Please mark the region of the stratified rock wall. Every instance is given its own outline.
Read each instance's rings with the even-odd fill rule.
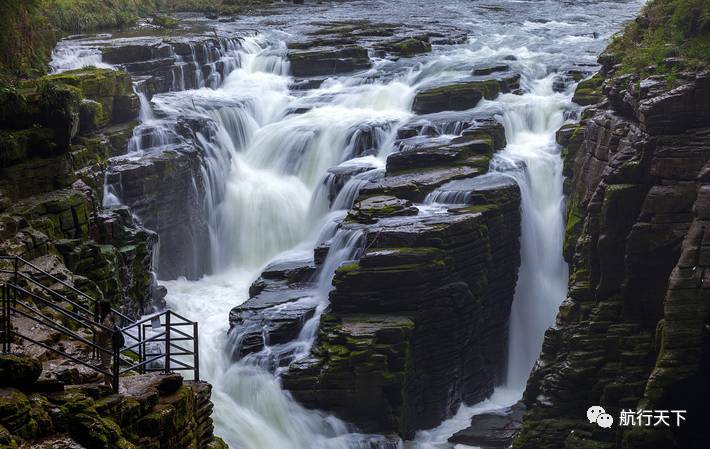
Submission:
[[[426,217],[389,211],[396,200],[389,200],[390,207],[378,207],[386,197],[374,197],[362,202],[357,217],[369,220],[375,212],[391,215],[363,228],[367,247],[359,261],[341,266],[336,272],[330,297],[331,308],[321,319],[321,326],[312,357],[292,365],[283,383],[302,404],[332,411],[368,432],[396,433],[410,438],[417,429],[434,427],[453,413],[460,403],[476,403],[489,395],[503,374],[507,337],[507,327],[519,262],[520,198],[517,186],[512,183],[496,190],[499,196],[488,204],[464,207],[446,215]],[[365,214],[365,203],[378,208]],[[362,225],[352,222],[343,227],[357,229]]]
[[[564,147],[566,188],[570,195],[565,253],[571,265],[569,296],[562,305],[555,325],[546,334],[543,349],[529,380],[524,398],[528,409],[522,431],[514,443],[514,448],[638,448],[705,447],[703,425],[710,421],[707,413],[710,339],[710,221],[710,72],[683,73],[671,83],[660,77],[639,80],[634,76],[600,76],[581,86],[585,104],[603,102],[584,112],[582,125],[563,127],[557,138]],[[686,421],[679,427],[619,427],[620,410],[687,410]],[[587,421],[586,409],[599,404],[616,419],[613,429],[603,429]]]

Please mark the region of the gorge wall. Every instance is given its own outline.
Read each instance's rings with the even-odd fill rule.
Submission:
[[[564,147],[566,186],[569,195],[565,255],[571,265],[568,296],[560,308],[556,323],[546,334],[542,352],[529,379],[524,399],[528,410],[514,448],[636,448],[705,447],[704,427],[710,420],[708,413],[710,362],[710,133],[710,71],[681,58],[664,59],[655,66],[628,73],[628,57],[614,45],[599,58],[603,68],[601,74],[579,85],[575,99],[583,104],[591,104],[579,125],[567,125],[558,132],[558,142]],[[620,410],[687,410],[687,421],[667,427],[619,426]],[[626,35],[633,33],[636,27],[672,26],[672,22],[658,21],[657,7],[678,6],[672,2],[652,2]],[[586,409],[599,404],[616,420],[613,429],[604,429],[586,420]],[[686,43],[708,34],[702,26],[686,34]],[[646,51],[643,41],[639,53]]]

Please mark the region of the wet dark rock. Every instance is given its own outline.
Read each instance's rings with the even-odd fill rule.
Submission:
[[[295,339],[298,335],[306,321],[314,315],[316,303],[308,300],[314,295],[311,281],[316,271],[312,261],[295,260],[275,263],[267,267],[260,277],[250,288],[250,299],[243,304],[232,309],[229,316],[231,333],[240,336],[233,344],[232,353],[236,359],[261,351],[267,345],[274,345],[286,343]]]
[[[288,58],[291,64],[291,73],[295,76],[306,76],[329,75],[349,72],[366,69],[371,65],[367,50],[363,47],[356,45],[347,45],[338,47],[317,47],[300,50],[290,50],[288,53]]]
[[[133,44],[130,45],[106,47],[102,49],[103,61],[110,64],[122,64],[146,61],[159,56],[167,56],[170,52],[161,51],[159,45],[139,45]]]
[[[443,167],[391,174],[387,174],[382,180],[376,181],[364,186],[360,190],[360,198],[382,194],[394,196],[414,202],[422,202],[428,193],[440,186],[452,180],[466,178],[485,173],[484,168],[465,166]]]
[[[484,93],[481,89],[482,86],[477,83],[460,83],[452,85],[425,90],[417,94],[414,101],[413,110],[418,114],[425,114],[449,110],[463,110],[470,109],[476,106],[480,100],[484,98]]]
[[[400,216],[417,215],[418,209],[412,205],[411,201],[403,200],[389,196],[372,196],[356,202],[348,216],[348,220],[354,220],[363,223],[370,223],[375,222],[378,218]]]
[[[330,311],[322,317],[318,340],[311,357],[293,364],[283,376],[284,385],[305,406],[333,411],[367,432],[395,433],[410,438],[415,429],[432,427],[456,408],[460,401],[475,402],[487,394],[502,371],[507,318],[512,298],[519,255],[517,239],[511,237],[519,231],[519,193],[510,206],[494,204],[485,209],[463,209],[454,214],[427,217],[390,215],[366,226],[367,251],[358,261],[343,265],[336,271]]]
[[[301,80],[296,80],[290,85],[290,89],[299,91],[303,90],[307,90],[316,89],[320,88],[325,80],[323,79],[299,79]]]
[[[448,441],[455,444],[461,444],[469,446],[479,447],[482,449],[505,449],[509,448],[522,423],[524,408],[523,403],[518,403],[507,409],[496,412],[487,413],[474,416],[471,421],[471,426],[454,434]]]
[[[375,50],[399,56],[410,57],[417,54],[430,52],[432,48],[428,35],[418,35],[397,39],[391,40],[379,43],[375,46]]]
[[[443,111],[455,111],[471,109],[476,106],[481,99],[493,100],[502,92],[511,92],[519,87],[519,74],[499,77],[486,77],[485,79],[429,88],[421,91],[415,96],[413,111],[418,114],[426,114]]]
[[[494,153],[491,139],[479,139],[474,135],[469,135],[448,139],[444,143],[437,139],[414,137],[400,141],[398,150],[387,157],[387,173],[392,173],[420,168],[426,168],[447,165],[465,164],[472,166],[480,166],[487,169],[490,156]]]
[[[478,65],[472,70],[472,75],[477,76],[483,76],[490,75],[494,73],[506,72],[510,70],[510,66],[506,64],[497,64],[494,63],[490,64],[486,64]]]
[[[144,226],[160,234],[158,274],[162,279],[174,279],[181,275],[194,279],[209,271],[207,250],[208,234],[207,224],[202,213],[205,199],[202,175],[202,156],[199,150],[184,146],[173,146],[160,151],[156,151],[146,155],[139,160],[128,158],[116,158],[112,160],[107,175],[107,182],[115,191],[123,203],[129,206],[140,218]],[[193,245],[184,245],[191,241]]]

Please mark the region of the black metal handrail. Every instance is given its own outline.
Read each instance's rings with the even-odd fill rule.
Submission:
[[[11,353],[12,343],[17,339],[30,342],[109,377],[114,391],[118,392],[120,375],[131,371],[141,373],[152,372],[193,371],[195,380],[199,380],[199,357],[198,324],[170,310],[136,321],[112,308],[112,313],[123,321],[122,326],[115,328],[109,328],[99,321],[97,305],[98,301],[20,257],[0,256],[0,261],[12,261],[14,269],[8,270],[0,266],[0,287],[2,298],[1,332],[3,353]],[[111,356],[112,362],[110,370],[75,355],[70,354],[59,346],[55,347],[13,328],[12,323],[13,317],[21,318],[61,334],[64,338],[91,349],[94,356]],[[21,271],[20,267],[30,267],[42,276],[55,282],[86,300],[95,307],[93,311],[84,305],[69,298],[43,284],[31,274]],[[108,334],[112,343],[108,346],[102,346],[95,341],[98,334]],[[37,287],[41,291],[32,291],[21,283]],[[127,343],[119,348],[120,334]],[[56,316],[48,316],[46,310],[50,310]],[[184,327],[191,327],[192,333],[185,331]]]

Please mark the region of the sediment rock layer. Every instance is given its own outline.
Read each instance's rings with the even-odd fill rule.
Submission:
[[[305,406],[332,411],[367,432],[396,433],[408,439],[418,429],[433,427],[452,414],[461,402],[475,403],[489,395],[503,373],[507,338],[507,326],[519,264],[520,193],[516,184],[510,180],[493,185],[481,183],[462,188],[467,198],[460,204],[433,215],[422,213],[413,201],[422,202],[428,193],[454,179],[468,180],[486,172],[490,155],[505,144],[500,126],[486,121],[471,125],[460,137],[446,142],[434,137],[421,137],[416,145],[406,139],[400,141],[399,150],[388,157],[386,177],[361,187],[358,199],[341,226],[341,232],[362,233],[364,248],[358,260],[341,265],[335,272],[328,311],[322,316],[317,341],[310,357],[292,364],[283,377],[284,386]]]

